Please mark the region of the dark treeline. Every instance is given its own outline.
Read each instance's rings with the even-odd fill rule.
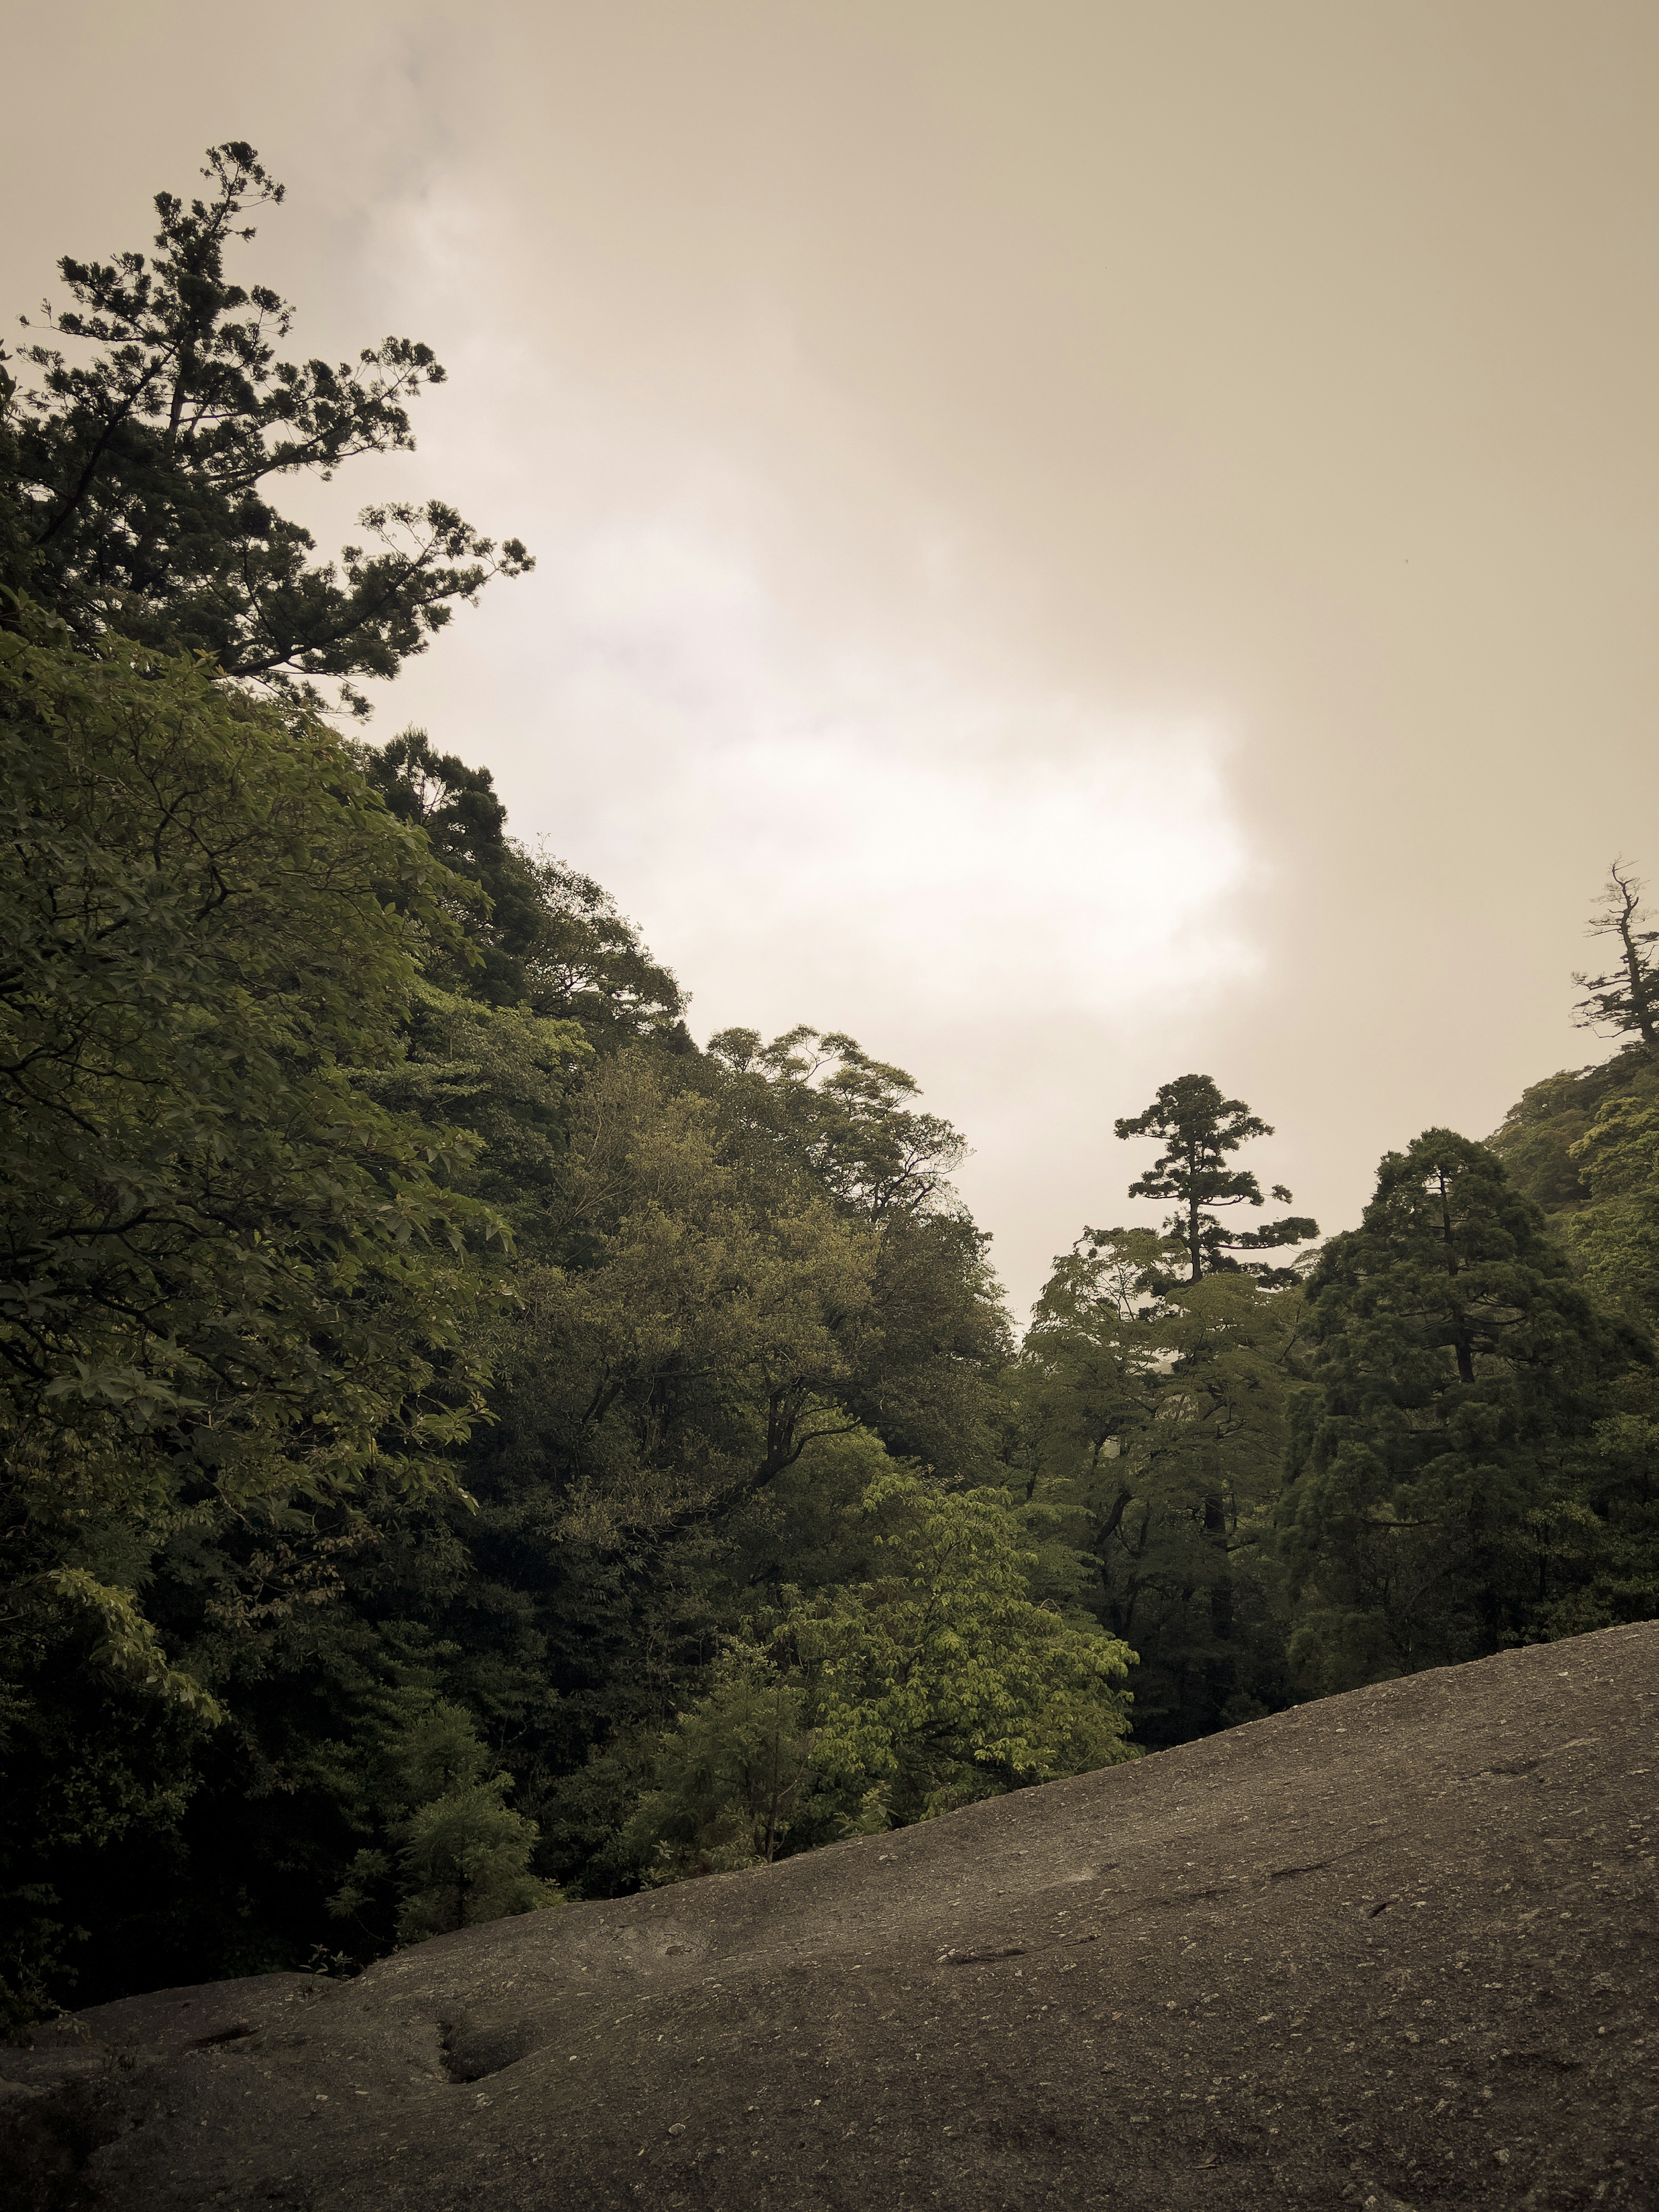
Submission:
[[[1581,978],[1583,1019],[1625,1039],[1609,1062],[1534,1086],[1487,1146],[1438,1130],[1386,1157],[1361,1227],[1327,1241],[1237,1159],[1272,1129],[1205,1075],[1182,1076],[1118,1128],[1135,1196],[1170,1203],[1165,1228],[1084,1228],[1016,1342],[978,1230],[951,1185],[963,1146],[902,1073],[840,1034],[689,1036],[682,991],[597,883],[514,840],[489,775],[411,730],[376,748],[332,725],[526,550],[484,538],[444,504],[375,508],[332,562],[272,502],[283,477],[412,444],[409,406],[443,371],[424,346],[392,338],[343,366],[284,359],[289,308],[226,266],[279,191],[246,146],[214,151],[202,200],[160,199],[155,251],[60,266],[66,297],[0,374],[0,743],[4,749],[0,1648],[0,1995],[15,2033],[59,2003],[276,1966],[334,1972],[464,1923],[762,1861],[1203,1735],[1316,1695],[1659,1611],[1654,1327],[1659,1314],[1659,983],[1635,879],[1614,870],[1607,975]]]

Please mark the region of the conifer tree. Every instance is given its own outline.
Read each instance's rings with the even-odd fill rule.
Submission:
[[[1207,1273],[1240,1269],[1268,1281],[1289,1280],[1291,1271],[1231,1258],[1233,1252],[1280,1248],[1305,1242],[1319,1234],[1316,1221],[1291,1216],[1251,1231],[1228,1233],[1215,1209],[1244,1203],[1260,1208],[1266,1200],[1255,1174],[1230,1165],[1229,1157],[1249,1139],[1274,1133],[1242,1100],[1224,1098],[1212,1077],[1188,1073],[1161,1086],[1152,1103],[1138,1116],[1116,1119],[1114,1130],[1120,1139],[1150,1135],[1160,1139],[1164,1148],[1151,1170],[1130,1184],[1128,1195],[1176,1199],[1178,1207],[1166,1224],[1185,1249],[1193,1283]],[[1274,1185],[1270,1195],[1279,1203],[1291,1203],[1291,1193],[1282,1185]]]
[[[313,472],[323,479],[360,455],[413,449],[410,404],[446,373],[426,345],[395,336],[340,364],[278,358],[294,310],[267,286],[232,282],[226,254],[255,236],[247,215],[284,197],[249,144],[229,141],[208,149],[205,199],[159,193],[153,252],[119,252],[108,264],[64,257],[58,266],[71,306],[43,308],[19,361],[38,380],[27,388],[0,362],[0,581],[50,605],[86,646],[111,633],[166,650],[201,652],[228,674],[312,704],[325,678],[354,711],[368,711],[356,678],[389,678],[494,576],[520,574],[534,565],[520,542],[486,539],[442,501],[380,502],[358,515],[363,542],[317,562],[313,535],[272,505],[272,488],[282,477]]]
[[[1607,1379],[1642,1355],[1634,1334],[1598,1315],[1533,1204],[1510,1185],[1502,1163],[1486,1146],[1437,1128],[1384,1159],[1360,1229],[1331,1239],[1310,1277],[1308,1325],[1316,1349],[1312,1389],[1298,1411],[1282,1515],[1296,1614],[1291,1653],[1307,1687],[1319,1693],[1488,1654],[1528,1636],[1549,1592],[1549,1553],[1536,1534],[1552,1501],[1571,1494],[1582,1474]]]
[[[1613,969],[1596,977],[1576,970],[1572,980],[1585,993],[1574,1011],[1577,1026],[1636,1036],[1650,1050],[1659,1045],[1659,975],[1656,975],[1653,946],[1659,942],[1659,929],[1643,928],[1642,883],[1616,859],[1611,865],[1602,906],[1588,925],[1591,936],[1615,938],[1620,951]]]

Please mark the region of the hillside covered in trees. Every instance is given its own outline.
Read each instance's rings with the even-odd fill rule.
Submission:
[[[1386,1155],[1361,1226],[1327,1240],[1235,1159],[1272,1129],[1206,1074],[1180,1076],[1118,1125],[1130,1195],[1170,1204],[1164,1229],[1080,1226],[1017,1342],[980,1231],[951,1184],[963,1145],[902,1070],[839,1033],[689,1035],[681,988],[591,878],[518,842],[464,733],[360,735],[361,682],[391,676],[486,585],[534,565],[441,503],[365,510],[362,544],[328,561],[275,503],[283,477],[411,445],[410,405],[444,374],[425,346],[394,338],[340,366],[283,358],[291,310],[227,265],[281,191],[239,144],[213,150],[202,199],[160,198],[154,251],[61,265],[66,306],[0,374],[0,744],[4,749],[0,1640],[0,1996],[17,2032],[61,2002],[282,1967],[341,1972],[445,1929],[757,1863],[1194,1739],[1311,1698],[1659,1613],[1659,978],[1636,878],[1616,867],[1603,915],[1609,972],[1580,980],[1584,1021],[1621,1041],[1610,1060],[1535,1085],[1488,1144],[1431,1129]]]

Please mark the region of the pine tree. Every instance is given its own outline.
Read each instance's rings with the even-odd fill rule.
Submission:
[[[315,679],[332,679],[343,702],[367,713],[356,678],[388,678],[493,577],[523,574],[534,564],[520,542],[486,539],[441,501],[380,503],[359,514],[364,544],[343,547],[337,563],[315,562],[313,536],[270,503],[276,480],[304,472],[328,480],[339,465],[365,454],[412,450],[410,404],[446,374],[426,345],[395,336],[340,364],[278,359],[294,310],[268,287],[230,281],[226,253],[255,236],[247,214],[284,198],[247,143],[229,142],[208,149],[205,200],[159,193],[153,252],[120,252],[108,264],[64,258],[58,264],[72,306],[43,313],[49,344],[33,337],[20,352],[39,382],[27,390],[0,364],[0,581],[49,605],[88,646],[111,632],[152,647],[204,653],[226,673],[307,702],[319,702]]]
[[[1250,1139],[1274,1133],[1242,1100],[1224,1098],[1212,1078],[1192,1073],[1162,1085],[1151,1105],[1137,1116],[1115,1120],[1115,1131],[1120,1139],[1152,1135],[1165,1147],[1150,1170],[1130,1184],[1128,1195],[1176,1199],[1178,1208],[1166,1225],[1186,1249],[1192,1283],[1207,1273],[1240,1269],[1268,1281],[1288,1281],[1291,1271],[1231,1258],[1232,1252],[1279,1248],[1303,1243],[1318,1235],[1317,1223],[1308,1218],[1289,1217],[1252,1231],[1228,1233],[1214,1209],[1244,1203],[1260,1208],[1266,1200],[1255,1174],[1230,1165],[1228,1157]],[[1289,1204],[1292,1194],[1282,1185],[1274,1185],[1270,1194],[1278,1202]]]
[[[1608,1378],[1643,1356],[1634,1334],[1598,1315],[1532,1202],[1514,1188],[1494,1153],[1454,1132],[1435,1129],[1385,1158],[1360,1229],[1331,1239],[1310,1279],[1309,1331],[1316,1347],[1311,1389],[1297,1412],[1281,1516],[1296,1614],[1291,1654],[1307,1687],[1322,1693],[1492,1652],[1531,1636],[1549,1595],[1550,1549],[1542,1532],[1553,1501],[1572,1495],[1582,1477]]]

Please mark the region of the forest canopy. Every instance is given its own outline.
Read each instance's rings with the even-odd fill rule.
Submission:
[[[1659,1611],[1659,1093],[1653,948],[1638,878],[1618,863],[1601,912],[1606,971],[1575,980],[1613,1057],[1534,1085],[1487,1144],[1432,1128],[1386,1154],[1360,1226],[1328,1238],[1237,1157],[1274,1131],[1207,1073],[1176,1076],[1116,1127],[1126,1196],[1171,1208],[1163,1225],[1085,1226],[1055,1262],[1022,1340],[954,1176],[965,1144],[904,1070],[845,1033],[729,1028],[697,1044],[681,985],[592,876],[520,840],[465,732],[343,736],[337,726],[491,579],[532,565],[441,505],[364,510],[364,543],[329,562],[274,504],[283,477],[413,445],[411,403],[443,373],[422,344],[391,338],[337,366],[284,357],[292,311],[231,265],[283,196],[248,146],[212,149],[202,198],[159,195],[155,251],[60,265],[65,295],[0,383],[0,745],[4,750],[0,1577],[0,2001],[15,2034],[63,2003],[277,1967],[337,1973],[450,1928],[769,1861],[1231,1728],[1305,1698]]]

